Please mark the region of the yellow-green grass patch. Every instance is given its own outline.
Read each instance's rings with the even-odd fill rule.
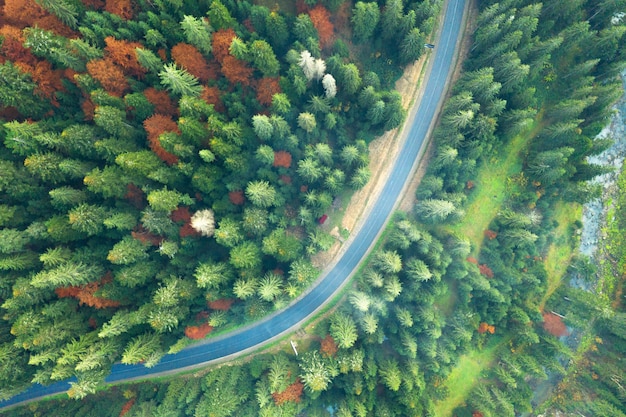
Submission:
[[[435,415],[438,417],[452,417],[454,410],[464,404],[468,396],[472,390],[479,382],[480,377],[483,371],[490,368],[494,361],[498,349],[508,342],[509,338],[495,338],[485,348],[478,350],[473,350],[468,353],[461,356],[458,363],[449,375],[444,384],[449,390],[449,396],[444,400],[437,402],[435,406]]]
[[[573,252],[573,246],[572,225],[582,217],[582,206],[578,203],[568,203],[560,201],[555,206],[553,217],[559,224],[553,232],[554,239],[549,247],[545,257],[544,264],[547,274],[548,285],[540,304],[540,309],[543,310],[546,302],[554,292],[560,286],[562,278],[565,274]]]

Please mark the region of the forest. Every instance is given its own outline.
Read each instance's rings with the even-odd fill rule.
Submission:
[[[558,202],[583,202],[600,194],[588,181],[605,170],[585,160],[609,146],[611,141],[593,139],[607,123],[612,105],[624,92],[618,75],[626,62],[626,26],[619,16],[625,1],[480,1],[472,28],[470,50],[433,134],[434,150],[411,213],[397,212],[378,246],[334,310],[316,322],[298,358],[281,349],[217,367],[200,374],[114,387],[93,395],[113,362],[155,364],[164,353],[179,351],[194,340],[247,323],[286,305],[317,278],[309,256],[332,246],[335,238],[317,224],[339,195],[363,186],[369,179],[367,144],[377,135],[402,124],[405,113],[393,85],[405,65],[420,57],[422,44],[434,28],[441,1],[299,1],[295,13],[242,1],[47,1],[4,0],[0,50],[0,101],[2,105],[0,284],[3,324],[0,328],[0,394],[5,399],[33,382],[46,383],[74,376],[70,397],[7,411],[7,415],[246,416],[437,416],[437,406],[451,396],[447,381],[463,353],[493,349],[494,359],[454,415],[475,417],[510,416],[533,411],[533,385],[551,375],[565,375],[552,403],[557,409],[609,417],[625,415],[624,367],[619,360],[626,348],[623,302],[619,302],[623,280],[623,217],[616,216],[611,228],[613,269],[594,271],[590,261],[576,259],[570,269],[592,277],[609,276],[595,293],[562,288],[545,302],[549,277],[543,261],[558,225],[554,215]],[[478,176],[513,143],[521,142],[518,171],[505,179],[504,199],[475,240],[459,228],[473,204],[481,204]],[[568,326],[595,329],[586,342],[591,350],[577,356],[558,340]],[[588,311],[590,316],[562,319],[553,312]],[[568,374],[567,360],[590,372]]]

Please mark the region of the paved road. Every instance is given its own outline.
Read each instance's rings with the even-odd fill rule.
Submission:
[[[257,348],[268,341],[290,331],[316,311],[342,287],[373,244],[393,210],[411,174],[428,131],[438,109],[454,59],[457,41],[460,36],[465,0],[448,0],[440,37],[434,51],[434,59],[421,101],[413,119],[405,144],[382,192],[361,228],[336,264],[321,280],[318,284],[286,309],[239,331],[189,347],[174,355],[167,355],[154,367],[149,369],[142,365],[114,365],[111,374],[105,379],[108,383],[147,377],[196,367],[209,362],[220,360]],[[0,403],[0,408],[53,394],[64,392],[70,388],[68,380],[47,386],[36,385],[6,401]]]

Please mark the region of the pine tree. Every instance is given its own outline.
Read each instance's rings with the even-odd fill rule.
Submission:
[[[180,25],[186,38],[189,43],[197,48],[205,55],[208,55],[211,51],[212,46],[211,37],[212,28],[207,21],[188,15],[184,15],[183,19],[180,23]]]
[[[197,97],[201,94],[202,89],[198,82],[198,79],[183,69],[178,68],[175,64],[171,63],[163,65],[163,70],[158,73],[161,80],[161,84],[172,93],[178,96],[186,96]]]

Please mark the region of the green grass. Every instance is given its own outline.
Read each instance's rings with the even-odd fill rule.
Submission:
[[[474,182],[475,187],[472,191],[465,209],[466,213],[462,221],[450,227],[450,231],[468,237],[472,245],[474,255],[479,254],[485,232],[509,193],[510,179],[521,172],[521,159],[519,155],[530,138],[535,135],[537,129],[534,124],[532,130],[524,132],[516,136],[509,142],[495,155],[489,160],[484,162],[480,168]]]
[[[543,310],[546,302],[559,286],[569,264],[573,251],[573,237],[571,231],[572,224],[582,218],[582,206],[577,203],[567,203],[560,201],[555,207],[553,217],[558,223],[557,227],[553,232],[555,239],[549,247],[545,257],[544,264],[547,274],[548,283],[546,291],[540,303],[540,309]]]
[[[461,356],[457,365],[449,375],[444,384],[449,390],[449,396],[444,400],[437,403],[435,407],[435,415],[438,417],[452,417],[455,409],[463,405],[467,397],[471,391],[477,384],[483,371],[490,368],[496,356],[497,350],[508,342],[508,338],[497,338],[492,336],[492,340],[485,348],[478,350],[474,350],[466,354]]]

